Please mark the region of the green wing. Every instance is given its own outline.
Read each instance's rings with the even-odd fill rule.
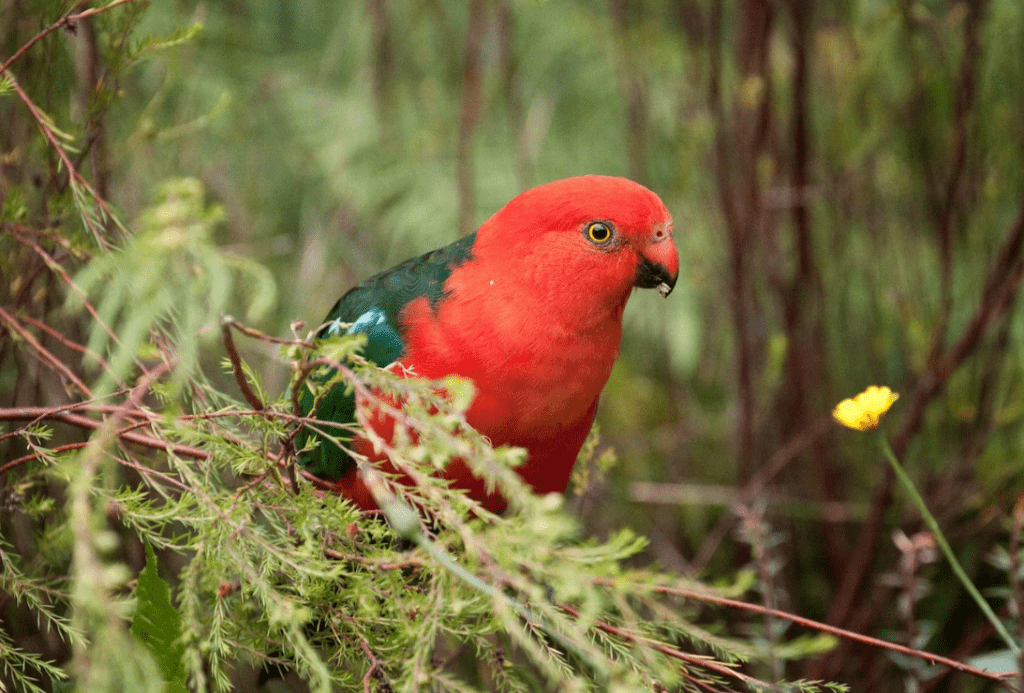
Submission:
[[[409,260],[366,280],[343,295],[325,318],[325,325],[316,336],[323,338],[331,335],[362,333],[368,335],[363,354],[381,368],[399,358],[406,349],[399,320],[402,309],[413,300],[426,295],[434,306],[445,297],[444,284],[454,268],[471,259],[475,234],[471,234],[449,245]],[[319,476],[335,480],[350,472],[355,464],[350,456],[333,442],[307,429],[300,432],[296,439],[297,447],[302,448],[312,439],[321,441],[319,447],[300,456],[300,464]],[[341,384],[331,389],[315,407],[314,417],[322,421],[349,423],[354,421],[355,405],[354,394]],[[314,397],[304,383],[299,399],[302,414],[307,417],[314,408]],[[336,372],[332,370],[311,378],[315,382],[327,382]],[[334,436],[343,439],[340,429]]]

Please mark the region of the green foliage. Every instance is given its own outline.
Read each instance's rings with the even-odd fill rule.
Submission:
[[[902,392],[890,424],[896,433],[940,356],[986,308],[995,319],[922,406],[902,459],[968,571],[997,611],[1021,580],[1004,511],[1023,489],[1018,457],[1024,438],[1021,310],[985,304],[984,288],[1022,200],[1024,14],[1017,0],[957,3],[772,3],[762,26],[734,2],[483,2],[483,23],[472,36],[469,3],[292,1],[93,4],[25,2],[0,31],[1,61],[26,48],[0,77],[0,393],[9,432],[0,433],[0,687],[31,691],[167,690],[181,661],[190,690],[256,690],[259,670],[284,671],[290,685],[318,690],[502,690],[767,689],[766,680],[820,675],[794,658],[817,657],[836,643],[760,617],[697,608],[701,586],[678,575],[704,575],[728,596],[791,604],[818,619],[843,608],[875,619],[864,629],[942,651],[978,646],[955,603],[960,584],[939,565],[907,570],[888,533],[918,523],[918,514],[885,504],[884,466],[873,448],[844,435],[802,438],[837,401],[875,382]],[[242,370],[265,410],[240,400],[219,368],[221,315],[235,312],[277,336],[322,316],[343,290],[384,267],[447,243],[530,184],[587,172],[634,176],[658,192],[673,211],[684,274],[670,301],[638,295],[627,309],[623,350],[598,416],[617,457],[593,435],[581,458],[571,504],[527,494],[513,471],[522,453],[491,449],[463,425],[471,387],[443,382],[455,401],[439,401],[431,383],[395,380],[360,361],[358,340],[333,340],[319,351],[348,386],[401,400],[417,436],[376,441],[415,483],[404,489],[375,473],[385,512],[362,515],[294,465],[296,410],[283,393],[315,356],[297,337],[280,349],[265,339],[244,341]],[[934,672],[919,661],[845,649],[840,641],[821,670],[852,681],[866,669],[913,689]],[[454,456],[464,457],[517,504],[508,517],[492,517],[434,476]],[[637,481],[663,481],[695,502],[643,499]],[[859,588],[843,595],[855,548],[871,547]],[[751,213],[740,226],[753,243],[735,254],[728,210]],[[163,638],[158,649],[132,635],[132,610]],[[466,80],[470,38],[480,39],[479,85]],[[798,100],[799,41],[808,49],[806,104]],[[1012,670],[1012,653],[996,649],[986,664]],[[835,689],[798,679],[775,690]],[[344,445],[350,431],[324,426],[319,433]],[[807,148],[796,142],[797,115],[806,116]],[[863,524],[871,498],[884,522]],[[884,588],[911,585],[879,608]],[[794,166],[804,155],[809,181],[796,181]]]
[[[198,358],[200,340],[206,335],[217,335],[215,328],[231,303],[244,295],[249,318],[262,317],[274,302],[275,284],[263,266],[248,259],[219,253],[212,240],[212,231],[224,214],[219,206],[205,207],[201,182],[191,178],[163,183],[157,203],[141,214],[138,231],[123,248],[96,258],[74,280],[82,293],[70,294],[68,309],[80,309],[91,294],[99,294],[97,317],[90,330],[88,349],[93,354],[108,354],[109,366],[97,385],[98,392],[106,393],[129,373],[138,359],[154,354],[152,347],[145,349],[154,325],[163,338],[170,340],[179,361],[176,365],[178,385],[191,375]],[[244,282],[244,293],[236,288],[235,273]],[[173,336],[162,326],[174,323]]]
[[[141,641],[157,661],[164,679],[167,683],[164,693],[187,693],[185,668],[183,662],[184,648],[180,642],[182,633],[180,616],[171,601],[170,588],[160,576],[156,556],[151,546],[146,543],[146,566],[139,574],[135,589],[136,607],[131,626],[131,634]]]
[[[416,536],[419,547],[405,545],[379,517],[357,513],[336,495],[319,493],[306,482],[296,487],[264,468],[261,482],[238,489],[233,470],[234,446],[225,447],[225,417],[201,419],[200,434],[211,457],[202,467],[172,458],[167,473],[149,478],[160,486],[186,489],[173,501],[122,492],[117,497],[122,522],[144,537],[189,556],[179,588],[183,635],[193,684],[200,690],[228,690],[233,663],[240,658],[258,665],[273,650],[316,690],[355,689],[369,671],[396,690],[415,690],[427,685],[477,690],[487,676],[438,665],[434,658],[439,647],[468,655],[505,660],[505,667],[526,667],[513,676],[579,690],[615,684],[631,688],[680,680],[682,671],[650,647],[655,641],[702,640],[689,623],[665,608],[671,601],[643,588],[655,584],[679,584],[677,579],[647,571],[624,570],[620,561],[635,554],[645,543],[626,529],[606,542],[581,541],[578,524],[565,514],[558,499],[532,497],[509,469],[520,457],[512,451],[494,451],[473,432],[453,432],[450,419],[459,415],[425,383],[401,379],[351,359],[337,364],[339,374],[369,380],[376,392],[402,395],[410,411],[439,410],[414,422],[420,445],[399,445],[391,452],[397,465],[416,480],[415,488],[391,487],[386,492],[404,497],[406,536]],[[430,473],[444,462],[431,452],[441,446],[467,456],[516,502],[518,513],[494,518]],[[238,422],[259,438],[261,431],[283,434],[274,417],[238,415]],[[636,643],[597,636],[591,630],[600,619],[636,635]],[[725,640],[715,639],[708,646],[729,657]],[[581,612],[572,618],[559,607],[564,604]],[[430,519],[423,527],[411,504]],[[466,520],[466,509],[473,509],[479,519]]]
[[[128,605],[118,594],[131,576],[126,565],[112,557],[120,542],[118,535],[106,526],[104,506],[93,501],[104,496],[99,490],[110,486],[117,468],[104,449],[115,439],[115,429],[108,422],[83,450],[54,460],[57,465],[48,470],[55,478],[67,483],[68,499],[63,520],[71,527],[72,552],[70,566],[70,590],[66,606],[71,609],[71,624],[82,636],[74,645],[75,682],[78,690],[119,692],[138,691],[161,693],[165,687],[156,658],[128,632]]]
[[[32,477],[36,485],[51,479],[70,483],[66,520],[73,523],[72,591],[66,598],[76,614],[71,624],[81,632],[75,666],[78,686],[91,691],[180,690],[187,670],[191,690],[233,690],[238,667],[286,666],[316,691],[359,690],[369,676],[386,690],[535,690],[623,690],[692,684],[710,662],[736,662],[753,654],[744,646],[696,627],[684,597],[705,589],[654,570],[626,569],[623,562],[641,551],[646,542],[625,528],[603,542],[583,538],[578,522],[566,514],[559,496],[532,496],[512,469],[522,458],[517,450],[495,450],[462,422],[470,398],[438,396],[435,383],[402,378],[373,367],[342,343],[362,341],[355,337],[327,342],[326,351],[344,358],[331,365],[351,386],[365,389],[382,406],[399,397],[416,438],[398,434],[396,441],[376,440],[415,485],[394,485],[378,472],[364,469],[388,517],[361,513],[336,494],[319,492],[308,480],[278,473],[295,462],[266,449],[288,435],[288,398],[264,412],[245,412],[242,407],[194,408],[189,417],[153,419],[149,431],[168,444],[200,444],[209,457],[200,463],[172,454],[145,467],[132,465],[142,483],[132,488],[117,482],[117,460],[129,464],[128,450],[115,444],[112,427],[105,427],[83,451],[53,458],[53,465]],[[454,455],[462,456],[513,502],[515,513],[495,517],[433,474]],[[103,509],[114,510],[120,526],[146,544],[147,560],[135,586],[135,614],[129,635],[126,606],[117,595],[128,577],[123,563],[112,559],[120,538],[102,521]],[[150,545],[184,556],[173,606]],[[322,355],[303,348],[290,352],[304,359]],[[216,393],[208,391],[193,401],[211,401]]]
[[[52,596],[67,597],[52,580],[34,579],[27,575],[11,546],[0,538],[0,590],[28,608],[43,623],[67,642],[80,641],[81,634],[74,629],[68,618],[55,608]],[[44,680],[59,681],[67,678],[67,674],[62,669],[35,653],[25,650],[17,645],[6,631],[0,631],[0,672],[21,690],[32,693],[45,691],[40,682]]]

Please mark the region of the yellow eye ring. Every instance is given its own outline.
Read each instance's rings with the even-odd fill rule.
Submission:
[[[607,223],[601,222],[593,222],[588,225],[586,230],[588,238],[593,242],[599,244],[603,244],[609,241],[612,236],[612,232],[611,228]]]

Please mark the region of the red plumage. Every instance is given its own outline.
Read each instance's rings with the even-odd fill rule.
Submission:
[[[600,395],[619,352],[624,307],[634,287],[659,287],[666,295],[676,281],[679,260],[672,236],[672,219],[661,200],[646,188],[623,178],[586,176],[553,182],[521,193],[479,228],[469,259],[454,268],[445,282],[445,297],[433,304],[425,295],[409,302],[398,319],[406,350],[398,361],[427,379],[456,374],[472,379],[478,392],[468,411],[467,421],[496,445],[524,446],[530,455],[519,473],[538,493],[563,492],[580,449],[592,425]],[[460,459],[450,463],[445,474],[493,511],[503,510],[506,500],[495,494],[488,496]],[[373,505],[372,497],[355,474],[343,482],[345,493],[365,508]],[[599,242],[587,234],[596,221],[610,230],[609,238]],[[356,441],[357,452],[372,453],[368,442]],[[379,433],[389,436],[391,421],[380,422]],[[604,237],[599,227],[594,236]]]

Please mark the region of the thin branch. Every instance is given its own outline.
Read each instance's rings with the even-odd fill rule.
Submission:
[[[632,643],[641,644],[669,657],[713,672],[750,685],[757,691],[767,684],[760,680],[745,674],[730,666],[703,656],[685,653],[664,643],[598,620],[594,622],[593,627],[598,630]],[[576,618],[580,617],[580,611],[568,605],[558,604],[558,608],[565,613]]]
[[[510,0],[501,0],[496,8],[497,15],[496,19],[499,56],[498,61],[501,66],[502,83],[508,116],[509,125],[513,133],[514,147],[513,155],[518,187],[524,190],[530,187],[532,166],[532,158],[529,144],[531,135],[527,129],[524,113],[519,61],[515,48],[516,28],[517,30],[516,15],[512,8],[513,4]]]
[[[786,612],[715,595],[697,591],[665,586],[647,587],[657,593],[684,597],[747,611],[762,615],[770,615],[826,634],[899,653],[949,667],[977,677],[999,682],[1007,685],[1009,679],[1017,675],[1017,671],[994,673],[982,670],[952,659],[843,629]]]
[[[370,681],[375,675],[380,677],[383,673],[380,660],[374,654],[365,640],[360,639],[359,642],[361,648],[371,665],[364,676],[362,682],[364,693],[371,693]]]
[[[468,17],[465,38],[462,83],[462,97],[456,157],[458,202],[459,206],[459,236],[467,235],[472,229],[475,207],[473,164],[473,142],[475,130],[479,120],[482,102],[482,61],[481,57],[484,35],[486,28],[485,16],[487,5],[483,0],[469,0]]]
[[[706,535],[693,561],[694,570],[698,572],[708,563],[721,543],[735,524],[738,515],[735,511],[747,506],[763,493],[773,479],[799,457],[801,453],[825,436],[833,424],[830,417],[823,417],[796,434],[771,456],[767,462],[745,483],[732,507],[733,512],[723,514],[714,527]]]
[[[17,241],[30,248],[38,255],[51,270],[61,277],[72,293],[79,297],[83,306],[90,316],[104,331],[113,344],[121,345],[117,335],[100,317],[90,302],[85,292],[75,283],[70,275],[59,262],[35,241],[22,235],[14,225],[5,222],[2,226],[8,230]],[[145,375],[148,371],[137,359],[136,364]],[[106,362],[100,361],[101,365]]]
[[[223,316],[221,328],[223,344],[232,364],[232,370],[237,384],[244,397],[253,409],[261,411],[265,409],[265,405],[252,388],[245,375],[240,356],[236,347],[230,329],[238,323],[230,316]]]
[[[294,346],[305,347],[310,349],[315,348],[316,345],[304,340],[292,339],[285,339],[266,334],[260,331],[233,320],[232,327],[239,332],[247,336],[261,341],[289,346]],[[331,323],[325,323],[321,327],[325,326]]]
[[[68,174],[70,181],[86,190],[110,220],[116,217],[107,204],[92,187],[88,181],[79,173],[58,140],[57,136],[48,123],[48,118],[35,104],[23,89],[10,71],[3,67],[0,74],[5,74],[8,82],[28,109],[46,139],[56,152],[63,163]],[[82,217],[100,248],[107,249],[108,245],[101,232],[94,224],[86,213]]]
[[[394,146],[398,141],[396,123],[396,103],[394,85],[395,79],[394,75],[395,57],[393,30],[386,0],[366,0],[366,14],[371,27],[372,60],[370,64],[374,99],[381,131],[381,143],[385,146]]]
[[[4,308],[0,306],[0,321],[6,323],[9,329],[23,339],[28,345],[32,347],[40,361],[59,371],[61,375],[75,385],[85,395],[91,397],[92,392],[68,367],[47,349],[10,314]]]
[[[39,450],[15,459],[1,466],[0,467],[0,476],[13,469],[21,465],[34,460],[40,459],[42,454]],[[47,449],[46,452],[55,454],[83,448],[89,444],[87,440],[81,442],[71,443]]]
[[[94,419],[55,408],[39,407],[23,407],[19,408],[0,408],[0,421],[31,421],[54,420],[88,430],[96,430],[104,426],[107,420],[103,419]],[[118,430],[118,437],[125,441],[158,450],[164,450],[171,453],[196,459],[207,460],[211,456],[208,451],[191,446],[171,443],[154,437],[128,431]],[[113,412],[121,412],[122,418],[133,415],[137,410],[123,406],[113,408]],[[8,471],[14,465],[8,464],[0,469],[0,473]]]
[[[611,20],[613,53],[621,102],[625,104],[624,132],[622,137],[625,141],[629,176],[642,184],[648,185],[648,163],[649,97],[642,68],[647,57],[640,53],[642,48],[631,35],[636,19],[634,14],[641,11],[641,4],[627,0],[608,0],[608,14]]]
[[[107,5],[102,7],[89,9],[79,13],[66,15],[44,29],[20,48],[6,61],[0,67],[0,73],[6,72],[8,68],[30,48],[51,33],[61,28],[72,28],[76,22],[108,11],[118,6],[126,4],[135,0],[114,0]]]
[[[933,205],[936,209],[941,267],[940,282],[939,312],[932,338],[931,358],[937,357],[945,345],[946,334],[953,307],[953,268],[955,227],[961,201],[967,165],[969,122],[975,101],[977,82],[975,72],[980,61],[980,50],[979,37],[984,0],[970,0],[965,3],[967,10],[963,25],[963,48],[956,86],[955,114],[952,129],[952,154],[948,179],[943,194]]]
[[[110,366],[103,357],[90,350],[86,347],[70,339],[52,327],[41,321],[29,315],[21,315],[22,320],[29,323],[66,347],[95,360],[105,371],[110,372]]]

